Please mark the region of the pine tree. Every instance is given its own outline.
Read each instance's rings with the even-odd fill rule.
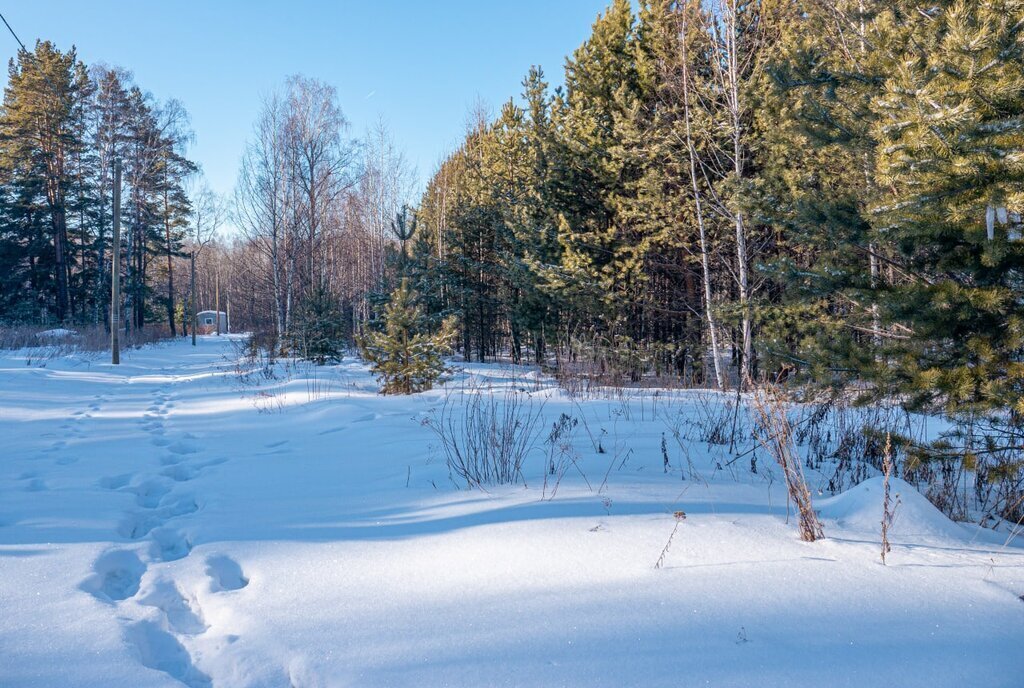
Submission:
[[[341,310],[338,300],[325,286],[320,285],[302,302],[295,315],[287,339],[292,351],[303,359],[322,365],[340,360],[344,351],[345,342],[349,340],[349,321]]]
[[[1014,415],[1024,412],[1024,306],[1019,298],[1024,281],[1024,243],[1019,241],[1024,210],[1024,76],[1024,3],[1019,0],[984,0],[979,2],[901,3],[878,17],[876,30],[888,39],[892,70],[872,105],[877,113],[873,133],[879,144],[876,173],[880,190],[873,209],[877,231],[891,243],[894,278],[882,297],[883,320],[892,326],[885,357],[872,372],[882,391],[912,394],[913,404],[928,407],[940,403],[952,414],[1009,408]]]
[[[383,332],[368,332],[358,340],[363,356],[369,362],[381,385],[381,394],[410,394],[428,390],[448,371],[442,357],[449,353],[456,336],[455,319],[446,319],[437,333],[430,334],[425,331],[422,310],[415,302],[415,295],[409,286],[408,278],[404,278],[400,286],[392,295],[391,301],[385,308]]]
[[[396,213],[395,218],[390,225],[392,233],[400,244],[400,267],[403,271],[408,259],[407,244],[415,235],[418,221],[415,213],[410,209],[408,205],[403,205],[401,209]]]
[[[860,371],[874,364],[880,346],[878,301],[886,273],[879,271],[887,244],[873,232],[870,205],[876,192],[875,163],[878,148],[870,130],[876,117],[872,107],[890,63],[881,49],[886,39],[874,33],[874,20],[888,3],[877,0],[842,0],[828,5],[791,2],[783,10],[783,31],[759,80],[754,126],[760,145],[762,166],[757,185],[758,213],[771,221],[778,238],[766,272],[773,281],[773,300],[762,301],[759,316],[763,326],[761,351],[772,365],[803,370],[814,380],[840,385],[859,377]]]
[[[16,205],[23,213],[21,220],[22,240],[32,272],[30,279],[34,292],[47,294],[45,306],[59,322],[74,314],[70,285],[74,253],[68,229],[69,190],[72,184],[71,167],[75,155],[83,144],[79,102],[88,83],[84,66],[78,61],[75,49],[62,53],[49,41],[37,43],[34,51],[19,50],[17,61],[11,60],[0,120],[0,167],[7,182],[12,184],[20,198]],[[37,210],[42,210],[46,217],[45,226],[37,222]],[[43,231],[43,236],[23,233]]]
[[[626,193],[625,182],[635,174],[614,151],[620,143],[615,124],[624,109],[633,106],[638,88],[634,54],[635,18],[628,0],[615,0],[595,22],[591,34],[567,62],[564,106],[554,108],[554,119],[561,134],[554,173],[554,201],[558,214],[558,235],[562,250],[562,264],[546,273],[547,288],[557,291],[577,311],[580,324],[586,330],[608,331],[616,329],[624,319],[622,309],[637,274],[636,252],[616,212],[617,199]]]

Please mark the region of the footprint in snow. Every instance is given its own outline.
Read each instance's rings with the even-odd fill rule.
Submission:
[[[104,601],[113,602],[124,600],[138,593],[141,578],[147,569],[135,552],[128,550],[114,550],[101,555],[93,564],[94,574],[81,583],[80,588]]]
[[[177,482],[186,482],[195,478],[201,472],[197,468],[180,463],[170,466],[160,473],[160,474]]]
[[[192,444],[187,442],[180,442],[180,441],[172,444],[167,447],[167,450],[173,453],[181,455],[186,455],[198,453],[199,448]]]
[[[161,457],[160,460],[161,465],[166,466],[172,466],[180,463],[184,461],[185,457],[181,455],[175,454],[168,454]]]
[[[111,490],[117,490],[126,486],[130,481],[133,476],[132,474],[120,474],[122,475],[108,476],[104,477],[99,480],[98,484],[101,488]]]
[[[164,502],[170,502],[161,507],[169,518],[184,516],[197,512],[200,508],[199,501],[192,495],[185,494],[177,498],[172,502],[165,498]]]
[[[136,494],[136,501],[139,506],[144,508],[151,509],[156,508],[160,503],[164,496],[170,492],[170,486],[166,480],[156,478],[146,481],[130,489]]]
[[[26,491],[42,491],[47,489],[46,483],[40,478],[38,473],[33,471],[21,473],[16,479],[25,483],[23,487]]]
[[[168,625],[174,632],[185,635],[197,635],[206,631],[209,627],[206,622],[198,601],[193,597],[186,597],[173,581],[167,580],[159,580],[147,592],[138,599],[139,603],[148,606],[153,606],[163,611],[168,621]]]
[[[176,638],[159,627],[155,622],[142,621],[126,628],[126,638],[136,649],[143,665],[162,672],[191,688],[210,688],[212,684],[209,677],[196,668],[189,653]]]
[[[167,520],[157,513],[151,512],[144,513],[130,513],[125,516],[120,523],[118,529],[118,534],[125,538],[132,540],[138,540],[145,536],[154,529],[162,525]]]
[[[272,442],[263,446],[269,449],[274,449],[282,446],[289,443],[290,440],[285,439],[280,441]]]
[[[185,557],[192,551],[192,543],[186,535],[177,530],[166,528],[160,528],[152,531],[151,535],[153,542],[150,551],[151,556],[155,559],[164,562],[175,561]]]
[[[162,447],[167,446],[171,443],[168,439],[161,437],[156,437],[151,440],[151,444],[158,447]]]
[[[213,555],[206,559],[206,572],[211,578],[211,588],[212,592],[232,591],[242,589],[248,585],[249,580],[244,574],[239,564],[231,558],[225,555]]]
[[[34,492],[46,491],[49,488],[43,479],[37,477],[29,480],[24,487],[25,491]]]

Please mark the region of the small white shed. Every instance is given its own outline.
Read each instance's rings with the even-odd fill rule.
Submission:
[[[223,310],[219,312],[210,310],[200,311],[197,315],[198,331],[205,334],[215,333],[218,331],[217,322],[218,314],[220,321],[220,333],[229,333],[229,323],[227,315]]]

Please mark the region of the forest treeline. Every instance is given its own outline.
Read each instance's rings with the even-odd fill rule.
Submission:
[[[177,100],[160,101],[134,83],[129,72],[101,65],[87,67],[72,49],[63,53],[50,42],[39,42],[32,51],[23,50],[10,62],[0,121],[0,323],[108,323],[110,314],[110,264],[114,161],[122,164],[123,272],[124,322],[127,329],[143,327],[147,321],[160,320],[175,329],[174,258],[179,255],[192,220],[192,204],[186,188],[197,167],[184,154],[191,135],[187,114]]]
[[[176,99],[160,100],[134,82],[131,73],[118,67],[83,64],[74,48],[64,52],[45,40],[10,61],[0,120],[0,324],[110,328],[114,165],[121,163],[120,321],[129,334],[147,328],[173,335],[190,333],[195,309],[234,309],[235,328],[268,329],[283,342],[315,318],[316,304],[333,312],[342,307],[334,302],[356,303],[360,322],[371,317],[366,295],[383,279],[390,223],[400,199],[409,199],[415,176],[382,122],[361,137],[352,137],[332,86],[299,76],[288,79],[283,89],[264,98],[262,112],[244,156],[234,198],[213,193],[188,151],[194,137],[187,112]],[[351,337],[353,329],[348,321],[337,337]]]
[[[1022,371],[1021,212],[1024,206],[1024,3],[1014,1],[731,0],[642,3],[636,16],[627,0],[617,0],[595,21],[592,34],[566,62],[564,87],[550,89],[540,68],[529,70],[521,100],[505,103],[497,117],[474,122],[463,143],[434,174],[419,207],[419,229],[401,269],[412,277],[430,311],[460,315],[465,356],[482,360],[507,351],[516,359],[555,357],[632,377],[667,371],[690,383],[722,387],[780,372],[838,385],[856,381],[880,396],[959,411],[1020,410]]]
[[[186,323],[185,255],[199,253],[198,307],[230,309],[233,328],[265,333],[278,349],[302,353],[328,342],[352,342],[367,329],[380,329],[385,304],[404,278],[426,331],[454,325],[456,346],[467,360],[535,361],[574,374],[631,382],[653,375],[690,385],[735,389],[759,378],[809,380],[954,413],[1018,415],[1022,409],[1022,212],[1024,205],[1024,0],[711,0],[645,0],[635,12],[629,0],[614,0],[565,63],[563,84],[552,88],[540,67],[529,68],[522,89],[496,112],[474,111],[462,143],[434,170],[419,201],[409,202],[416,177],[384,127],[353,137],[333,87],[298,75],[264,98],[244,154],[235,195],[226,202],[195,190],[196,166],[187,159],[188,119],[175,101],[156,101],[119,70],[85,65],[46,42],[12,62],[0,123],[0,321],[108,323],[111,159],[122,159],[126,324],[165,323],[173,333]],[[227,218],[238,234],[212,237]]]
[[[521,101],[506,102],[496,118],[475,121],[462,145],[435,173],[419,206],[419,228],[403,270],[414,277],[420,296],[433,312],[459,314],[466,357],[484,359],[505,351],[518,358],[581,360],[637,378],[652,371],[670,372],[696,384],[720,386],[786,370],[835,383],[865,379],[880,395],[906,395],[921,403],[1011,408],[1019,399],[1021,377],[1021,216],[1024,199],[1024,3],[1011,1],[951,2],[812,0],[645,2],[636,17],[627,0],[616,0],[594,24],[592,36],[567,59],[564,87],[550,89],[540,68],[528,72]]]

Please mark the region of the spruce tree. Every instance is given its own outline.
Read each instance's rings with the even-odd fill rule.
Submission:
[[[349,335],[349,321],[342,311],[336,297],[323,285],[318,285],[301,304],[294,317],[288,338],[292,351],[300,357],[320,365],[340,360],[343,354],[345,343]]]
[[[358,340],[363,356],[371,365],[371,370],[377,375],[382,394],[410,394],[428,390],[448,371],[442,357],[449,353],[456,336],[455,319],[446,319],[439,330],[433,334],[426,332],[421,308],[415,303],[415,295],[410,286],[407,278],[403,278],[401,285],[392,295],[390,303],[385,307],[383,331],[368,332]]]

